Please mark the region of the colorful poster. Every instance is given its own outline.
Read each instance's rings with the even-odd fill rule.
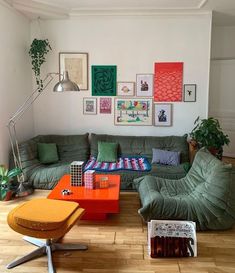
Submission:
[[[154,85],[154,100],[155,102],[159,102],[163,101],[165,102],[182,101],[182,94],[183,72],[183,62],[171,62],[173,63],[167,62],[169,63],[155,63]]]
[[[152,125],[152,99],[139,99],[132,98],[128,99],[115,99],[114,112],[115,120],[114,124],[117,125],[126,125],[137,126],[148,125]]]

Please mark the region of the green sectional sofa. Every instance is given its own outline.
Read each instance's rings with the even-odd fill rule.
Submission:
[[[98,153],[98,142],[114,142],[118,143],[118,156],[146,156],[151,164],[152,158],[152,148],[156,148],[164,150],[172,151],[176,151],[180,152],[181,158],[181,164],[177,166],[172,166],[156,164],[152,164],[152,168],[150,172],[121,171],[113,172],[121,175],[121,190],[134,190],[133,181],[136,178],[149,174],[159,177],[177,179],[185,176],[187,172],[189,164],[189,153],[188,148],[187,135],[181,136],[165,136],[161,137],[153,136],[123,136],[119,135],[97,134],[91,134],[90,142],[91,150],[91,156],[97,157]]]
[[[127,136],[100,134],[91,134],[90,139],[87,133],[83,135],[45,135],[38,136],[20,144],[20,151],[24,174],[26,175],[26,180],[30,182],[34,188],[45,189],[52,189],[63,175],[64,174],[69,172],[70,163],[75,160],[87,161],[90,155],[93,156],[97,156],[98,150],[98,141],[114,142],[118,143],[118,152],[119,156],[146,156],[151,164],[152,158],[152,148],[161,149],[171,151],[176,151],[180,152],[181,158],[181,164],[177,166],[165,166],[157,164],[152,164],[152,168],[150,172],[120,171],[113,172],[121,175],[121,190],[136,190],[133,186],[133,181],[134,179],[147,174],[165,178],[177,179],[185,176],[189,165],[189,155],[187,139],[187,135],[181,136],[165,136],[161,137],[153,136]],[[52,164],[41,164],[38,158],[37,143],[56,143],[58,151],[59,161]]]
[[[40,135],[31,139],[20,144],[19,147],[23,170],[25,176],[25,180],[29,182],[34,188],[39,189],[52,189],[63,175],[70,172],[70,163],[76,160],[87,161],[89,157],[90,149],[88,138],[89,134],[84,134],[82,135]],[[59,158],[58,162],[51,164],[43,164],[39,161],[37,147],[37,143],[56,143]]]
[[[212,155],[207,150],[203,149],[197,152],[192,166],[187,175],[183,178],[177,180],[173,180],[151,176],[145,176],[134,180],[134,182],[138,190],[142,205],[138,212],[146,222],[154,219],[188,220],[196,222],[196,226],[198,230],[221,230],[231,228],[235,222],[235,173],[231,164],[225,164]]]

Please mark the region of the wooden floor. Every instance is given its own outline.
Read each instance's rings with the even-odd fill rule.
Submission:
[[[137,212],[140,205],[137,193],[121,193],[121,198],[120,202],[121,210],[120,214],[111,216],[108,220],[99,222],[81,221],[65,236],[64,241],[74,243],[81,242],[89,245],[88,251],[58,252],[53,253],[53,259],[58,273],[67,273],[80,272],[93,273],[97,272],[112,273],[163,273],[235,273],[235,228],[229,231],[215,232],[197,232],[198,244],[198,258],[164,259],[152,259],[147,256],[147,233],[146,226],[141,220]],[[44,257],[29,262],[10,270],[5,269],[5,265],[14,259],[32,251],[35,247],[25,242],[21,239],[21,235],[16,233],[9,228],[6,222],[7,213],[18,204],[28,199],[47,195],[48,191],[36,191],[34,195],[26,198],[7,202],[0,202],[0,273],[8,272],[35,273],[42,273],[47,272],[47,267],[46,258]]]

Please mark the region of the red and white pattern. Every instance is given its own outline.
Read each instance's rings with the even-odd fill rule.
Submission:
[[[155,63],[154,87],[154,100],[155,102],[159,102],[164,101],[164,102],[175,101],[182,101],[182,94],[183,72],[183,62],[175,62],[169,63],[171,62],[167,63]]]

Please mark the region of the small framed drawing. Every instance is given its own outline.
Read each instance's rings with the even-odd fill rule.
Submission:
[[[184,102],[195,102],[196,100],[196,84],[184,84]]]
[[[153,95],[153,74],[137,74],[136,77],[136,96],[141,97],[152,97]]]
[[[172,104],[155,103],[154,106],[154,126],[172,126]]]
[[[83,97],[83,114],[89,114],[93,115],[97,114],[97,99],[95,98],[89,98],[85,97],[84,99]]]
[[[117,96],[134,96],[135,90],[134,91],[135,87],[135,83],[133,82],[117,82]]]
[[[69,77],[69,78],[79,86],[80,90],[88,90],[88,53],[82,53],[64,52],[60,52],[59,55],[59,64],[60,80],[62,80],[62,75],[64,71],[68,71]]]
[[[152,125],[152,99],[146,98],[122,98],[118,99],[115,99],[114,112],[114,124],[117,125],[144,126],[142,125]]]
[[[112,100],[111,98],[101,97],[99,101],[99,113],[102,114],[111,114],[112,110]]]

